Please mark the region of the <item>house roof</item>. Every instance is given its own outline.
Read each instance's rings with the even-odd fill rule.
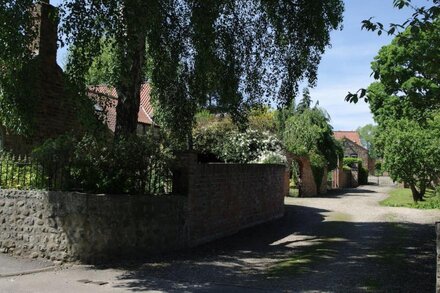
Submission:
[[[116,125],[116,108],[118,104],[118,95],[116,89],[113,87],[105,85],[98,85],[96,86],[90,86],[88,90],[90,96],[97,100],[97,106],[101,107],[105,112],[105,118],[108,126],[110,130],[115,131]],[[140,99],[140,106],[138,114],[138,123],[153,125],[155,124],[153,120],[154,113],[153,108],[151,104],[151,86],[148,84],[144,84],[141,86]]]
[[[343,140],[344,138],[348,139],[357,144],[360,146],[362,146],[360,136],[358,132],[356,131],[335,131],[334,133],[334,137],[338,140]]]

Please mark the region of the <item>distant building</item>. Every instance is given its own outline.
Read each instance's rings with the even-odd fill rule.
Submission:
[[[344,157],[348,157],[359,158],[362,160],[362,164],[364,168],[368,170],[370,174],[374,174],[375,164],[374,160],[370,158],[368,149],[362,146],[361,141],[360,134],[356,131],[334,131],[334,137],[338,140],[342,142],[344,153]]]

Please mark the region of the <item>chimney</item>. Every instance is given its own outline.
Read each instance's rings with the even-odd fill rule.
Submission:
[[[33,50],[34,54],[42,59],[45,64],[56,64],[57,51],[58,29],[58,10],[54,6],[50,5],[49,0],[44,0],[46,1],[41,1],[35,5],[34,11],[36,34],[36,38],[33,44]]]

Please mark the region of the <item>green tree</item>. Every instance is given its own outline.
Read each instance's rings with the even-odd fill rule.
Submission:
[[[330,124],[330,117],[324,110],[315,106],[314,108],[303,108],[300,112],[296,112],[288,118],[285,124],[285,129],[283,137],[283,142],[287,150],[291,153],[297,156],[305,156],[309,158],[311,163],[315,181],[319,187],[325,174],[323,169],[334,170],[337,166],[338,158],[342,158],[343,154],[342,147],[336,140],[333,135],[333,130]],[[310,96],[306,96],[303,100],[307,99],[310,100]]]
[[[95,57],[99,56],[104,46],[98,40],[111,40],[116,62],[114,85],[119,93],[117,134],[134,132],[139,102],[139,84],[145,76],[143,66],[147,57],[151,59],[151,81],[154,87],[153,95],[156,101],[157,117],[162,125],[181,141],[190,136],[195,114],[201,107],[214,106],[222,113],[230,113],[234,121],[243,121],[250,106],[276,100],[280,104],[288,104],[295,95],[299,83],[306,78],[311,85],[316,83],[316,72],[320,57],[329,43],[329,31],[339,28],[342,19],[343,5],[342,0],[308,1],[266,1],[230,1],[196,0],[176,1],[152,0],[146,1],[136,0],[114,1],[68,0],[63,6],[63,31],[73,49],[68,67],[71,74],[78,81],[83,81]]]
[[[432,182],[439,179],[440,173],[440,146],[439,117],[428,122],[429,127],[422,127],[410,120],[405,119],[395,122],[392,127],[387,128],[387,135],[385,140],[384,155],[385,168],[389,171],[391,178],[396,181],[408,183],[412,191],[414,202],[422,201],[427,188],[431,187]]]
[[[394,0],[394,6],[399,9],[406,7],[413,9],[414,13],[408,20],[401,24],[391,24],[387,28],[381,23],[374,23],[371,18],[363,21],[362,28],[372,31],[376,31],[380,35],[385,32],[396,36],[391,45],[384,47],[376,58],[372,68],[375,79],[380,79],[384,86],[387,94],[399,94],[404,93],[417,107],[430,107],[434,105],[439,105],[438,95],[439,69],[438,65],[440,53],[438,53],[439,39],[439,30],[440,0],[430,0],[431,4],[430,6],[417,7],[413,5],[411,0]],[[364,97],[366,102],[370,101],[366,89],[361,89],[354,93],[349,93],[345,100],[356,103]]]
[[[425,112],[440,108],[440,69],[438,65],[440,62],[440,53],[438,48],[440,47],[440,18],[432,22],[433,30],[420,31],[414,40],[410,28],[397,36],[390,45],[383,47],[375,58],[372,67],[375,79],[379,80],[386,94],[406,99],[410,107],[421,109]]]
[[[106,42],[111,42],[114,56],[114,85],[118,94],[119,100],[117,108],[116,137],[124,136],[136,132],[138,114],[140,102],[140,90],[144,75],[143,68],[145,63],[146,51],[147,24],[150,18],[149,12],[151,8],[148,1],[135,0],[119,1],[90,1],[70,0],[64,2],[62,6],[63,25],[62,30],[71,49],[67,70],[73,81],[85,89],[85,78],[96,56],[99,56]]]
[[[383,47],[375,58],[372,64],[373,75],[377,81],[370,85],[367,91],[363,89],[356,94],[349,94],[346,99],[356,103],[361,98],[366,97],[378,127],[375,137],[375,147],[377,152],[382,154],[384,158],[384,166],[394,180],[409,183],[415,202],[422,200],[426,190],[432,183],[437,181],[439,176],[438,167],[439,159],[438,136],[438,111],[440,107],[440,70],[438,66],[440,59],[438,48],[440,44],[440,21],[439,17],[440,9],[440,1],[434,0],[431,7],[413,7],[410,0],[394,0],[395,6],[399,8],[410,6],[414,9],[414,14],[408,21],[401,25],[393,24],[388,28],[379,23],[373,23],[369,20],[364,22],[364,28],[380,33],[385,32],[396,35],[391,44]]]
[[[302,98],[296,107],[296,112],[301,113],[305,111],[306,110],[311,108],[312,100],[311,95],[310,97],[310,92],[308,88],[305,88],[303,91],[303,96]]]
[[[373,158],[377,158],[378,156],[376,152],[375,145],[375,137],[377,133],[377,125],[368,124],[366,125],[358,128],[357,131],[359,134],[361,138],[361,142],[363,146],[369,150],[369,155]]]
[[[33,68],[29,64],[34,56],[32,48],[30,45],[36,34],[35,28],[32,23],[33,17],[31,7],[35,1],[29,0],[18,0],[14,1],[0,1],[0,22],[2,25],[0,32],[0,124],[20,134],[24,134],[30,132],[30,123],[34,103],[32,99],[32,84]]]

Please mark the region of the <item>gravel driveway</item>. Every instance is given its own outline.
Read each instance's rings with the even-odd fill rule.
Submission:
[[[228,238],[196,248],[175,254],[160,256],[138,264],[127,264],[110,268],[72,268],[64,271],[42,273],[35,276],[25,276],[2,282],[0,278],[0,288],[17,289],[13,282],[20,284],[21,292],[28,292],[23,288],[33,288],[32,292],[56,292],[59,283],[64,292],[135,292],[151,290],[170,292],[272,292],[276,291],[285,292],[435,292],[435,234],[434,223],[440,220],[440,211],[426,211],[402,208],[381,207],[377,203],[386,197],[386,193],[390,187],[362,186],[357,189],[334,192],[320,198],[286,198],[286,215],[283,219],[247,230]],[[107,282],[100,287],[79,283],[80,279],[85,277]],[[44,284],[38,291],[38,284]],[[45,283],[46,279],[53,283]]]
[[[322,292],[390,291],[395,292],[433,292],[435,284],[435,232],[434,223],[440,220],[440,211],[427,211],[403,208],[379,207],[378,202],[386,198],[386,194],[390,187],[364,186],[357,189],[334,192],[320,198],[286,198],[286,216],[281,220],[251,229],[229,238],[185,252],[152,261],[143,265],[139,270],[128,272],[121,277],[128,281],[127,287],[162,289],[151,283],[142,283],[143,277],[152,276],[162,279],[172,280],[179,284],[234,285],[242,290]]]

